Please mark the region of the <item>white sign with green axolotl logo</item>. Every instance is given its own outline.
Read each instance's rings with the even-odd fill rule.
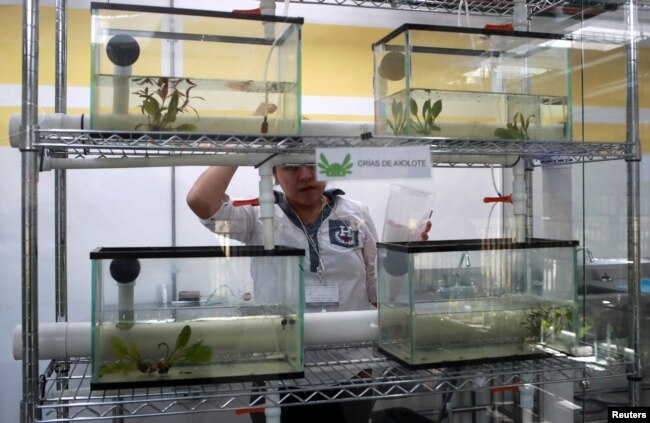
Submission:
[[[428,178],[431,174],[431,166],[429,146],[409,146],[400,148],[388,147],[331,148],[321,148],[316,150],[317,179],[323,181],[347,179],[374,179],[397,178]]]

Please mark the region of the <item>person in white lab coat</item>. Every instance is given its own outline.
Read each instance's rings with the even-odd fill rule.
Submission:
[[[305,262],[305,293],[306,311],[336,310],[340,311],[369,309],[375,306],[377,301],[375,268],[377,233],[367,206],[359,202],[345,198],[339,189],[326,190],[326,183],[317,180],[315,166],[293,165],[274,167],[274,177],[282,191],[275,191],[274,236],[276,244],[304,249],[306,253]],[[236,207],[225,192],[236,170],[234,166],[215,166],[209,168],[201,174],[187,195],[187,203],[191,209],[209,229],[219,233],[227,232],[227,236],[249,245],[263,245],[263,230],[258,206],[248,204]]]

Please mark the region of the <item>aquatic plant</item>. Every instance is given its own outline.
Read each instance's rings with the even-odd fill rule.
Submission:
[[[438,100],[433,103],[432,104],[430,98],[425,101],[422,107],[422,119],[421,121],[418,115],[418,107],[415,100],[411,99],[410,104],[411,120],[410,122],[411,130],[417,134],[426,136],[431,134],[436,131],[440,131],[440,127],[435,124],[435,119],[438,117],[442,110],[442,100]]]
[[[176,126],[171,126],[176,120],[178,114],[192,110],[199,117],[198,113],[195,108],[190,105],[190,101],[194,99],[205,100],[201,97],[190,95],[191,90],[198,86],[188,78],[146,77],[133,79],[135,83],[143,88],[133,93],[142,99],[140,107],[142,114],[147,116],[148,122],[136,125],[135,130],[142,129],[152,131],[174,130],[179,131],[194,131],[198,128],[194,124],[186,123]],[[186,85],[185,89],[181,91],[180,85]]]
[[[402,102],[399,102],[395,99],[393,99],[391,109],[391,113],[393,118],[392,122],[390,119],[386,119],[386,123],[391,129],[394,135],[401,135],[404,133],[407,123],[407,119],[408,117],[403,108]]]
[[[111,348],[116,357],[120,360],[116,362],[107,364],[102,367],[102,372],[106,374],[121,372],[125,374],[135,370],[148,374],[156,372],[161,375],[167,374],[172,366],[182,363],[198,364],[209,363],[212,355],[212,348],[203,344],[202,340],[188,346],[191,335],[191,329],[189,325],[185,325],[179,334],[175,342],[174,348],[170,351],[169,345],[164,342],[158,343],[158,349],[163,351],[162,357],[157,360],[144,359],[141,354],[140,347],[134,344],[128,345],[121,339],[115,336],[111,337]]]
[[[563,330],[572,326],[573,314],[573,308],[569,306],[565,307],[552,307],[547,305],[531,309],[526,316],[526,320],[520,323],[524,326],[527,332],[526,339],[530,339],[539,340],[542,334],[544,336],[552,334],[558,334]]]
[[[442,111],[442,100],[437,100],[433,104],[429,98],[422,104],[421,116],[417,102],[412,98],[410,98],[408,107],[395,99],[394,98],[391,107],[391,113],[394,120],[386,119],[386,123],[391,129],[395,135],[400,135],[408,133],[426,136],[431,135],[433,132],[440,131],[440,127],[435,124],[436,119]]]
[[[506,128],[497,128],[494,133],[496,137],[504,139],[516,139],[527,140],[529,139],[528,130],[530,123],[534,118],[534,115],[529,115],[525,120],[523,114],[518,112],[514,114],[512,123],[508,122]]]

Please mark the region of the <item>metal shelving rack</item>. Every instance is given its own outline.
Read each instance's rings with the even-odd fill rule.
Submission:
[[[428,145],[433,156],[441,156],[441,165],[457,166],[468,165],[461,159],[471,156],[519,157],[529,160],[535,165],[551,165],[624,159],[631,153],[631,145],[624,143],[592,143],[545,141],[514,142],[506,140],[484,140],[402,137],[376,137],[365,139],[359,137],[305,136],[275,136],[220,134],[182,134],[159,132],[117,132],[73,130],[39,130],[35,145],[49,156],[49,152],[64,153],[66,160],[48,157],[51,163],[60,168],[79,168],[97,166],[96,159],[110,160],[106,165],[128,165],[132,159],[146,157],[152,159],[151,165],[158,159],[169,158],[171,163],[161,161],[161,165],[174,164],[174,159],[187,165],[200,165],[209,162],[216,164],[225,161],[224,156],[252,154],[249,165],[257,165],[261,157],[271,157],[277,155],[295,155],[299,160],[310,161],[317,147],[397,147],[419,145]],[[453,156],[457,161],[448,161],[448,156]]]
[[[575,155],[578,160],[619,159],[623,158],[628,144],[620,142],[588,142],[538,141],[528,140],[521,142],[499,139],[490,140],[439,138],[434,137],[384,136],[365,138],[359,137],[287,135],[254,135],[198,133],[142,132],[75,130],[52,130],[38,130],[37,147],[46,150],[62,150],[66,153],[81,156],[96,154],[111,156],[121,156],[129,150],[140,150],[149,154],[157,152],[169,155],[195,152],[201,154],[227,152],[246,153],[263,151],[273,153],[313,153],[316,147],[399,147],[411,145],[430,145],[432,153],[471,154],[520,154],[532,158]]]
[[[121,419],[135,417],[200,413],[255,407],[250,400],[255,391],[250,383],[236,383],[108,391],[90,390],[89,358],[51,362],[43,374],[39,372],[38,343],[36,198],[38,173],[43,165],[57,169],[57,181],[65,179],[65,169],[89,167],[138,166],[145,159],[148,166],[204,165],[222,163],[235,157],[243,158],[241,164],[253,165],[276,155],[294,156],[306,162],[317,147],[398,146],[420,144],[428,145],[433,156],[447,156],[444,166],[486,166],[490,163],[464,161],[463,156],[499,157],[513,155],[537,166],[625,159],[628,164],[628,218],[629,258],[636,259],[629,273],[631,280],[639,280],[639,181],[638,103],[635,84],[631,84],[628,103],[628,143],[513,142],[494,140],[385,137],[369,139],[321,136],[250,136],[215,134],[131,133],[127,132],[39,130],[37,122],[38,7],[34,0],[24,3],[23,119],[24,139],[21,143],[23,174],[22,182],[23,234],[23,399],[21,403],[21,422],[48,422]],[[639,399],[641,366],[638,356],[610,356],[606,364],[586,363],[563,356],[435,370],[409,370],[385,358],[368,345],[307,348],[305,378],[280,382],[265,389],[279,394],[276,405],[290,406],[304,402],[352,401],[364,398],[389,398],[516,385],[524,374],[535,384],[628,376],[631,381],[630,404],[635,405]],[[298,3],[438,12],[457,12],[458,1],[407,0],[375,1],[371,0],[293,0]],[[469,13],[494,16],[510,16],[515,0],[468,0]],[[65,83],[65,27],[65,23],[57,25],[57,99]],[[557,1],[535,0],[526,2],[531,16],[562,4]],[[638,290],[638,286],[630,291],[630,303],[635,314],[632,346],[638,346]],[[635,43],[633,39],[627,73],[631,81],[637,81]],[[348,381],[340,375],[372,369],[372,376]],[[57,0],[57,23],[65,18],[66,0]],[[57,302],[65,300],[66,283],[57,281]],[[63,195],[56,199],[65,221],[65,190],[62,186]],[[65,94],[56,105],[59,112],[65,112]],[[57,320],[66,318],[66,310],[57,306]],[[635,0],[628,0],[631,10],[635,9]]]
[[[53,361],[46,370],[42,383],[43,400],[40,409],[43,414],[42,422],[55,422],[92,419],[103,420],[120,417],[139,417],[237,410],[260,406],[259,401],[265,400],[270,405],[285,406],[355,400],[396,398],[453,391],[486,390],[517,386],[525,375],[528,382],[538,385],[557,382],[572,381],[580,382],[625,375],[628,362],[624,357],[610,356],[607,364],[588,363],[576,361],[561,355],[540,359],[422,370],[409,370],[379,355],[371,345],[348,345],[336,347],[307,348],[305,352],[305,378],[285,380],[276,385],[267,386],[263,394],[255,398],[255,389],[251,383],[232,383],[99,391],[89,390],[90,360],[85,357],[68,364],[71,370],[63,377],[56,370],[62,363]],[[372,369],[372,377],[346,379],[345,374],[358,374]],[[268,393],[278,393],[277,402],[269,402]],[[66,411],[66,419],[60,418],[62,409]],[[65,385],[65,391],[56,388]]]

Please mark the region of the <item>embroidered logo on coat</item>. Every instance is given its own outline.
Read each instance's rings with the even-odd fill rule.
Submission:
[[[354,230],[349,223],[341,220],[329,220],[329,233],[330,241],[333,245],[337,245],[343,247],[350,248],[359,247],[359,234],[358,230]]]

